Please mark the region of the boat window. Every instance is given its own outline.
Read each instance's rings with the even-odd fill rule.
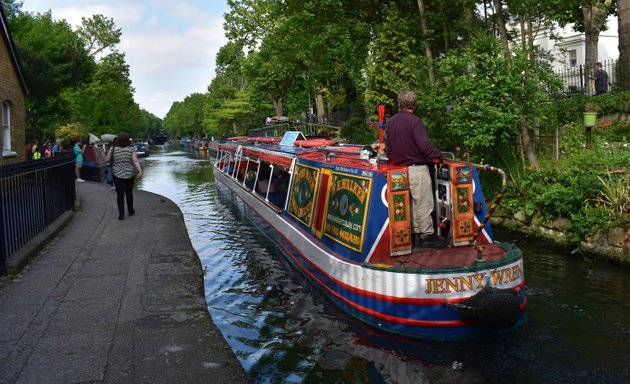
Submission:
[[[280,208],[284,208],[288,190],[289,174],[285,167],[265,162],[260,163],[258,178],[255,185],[256,192],[270,202]]]

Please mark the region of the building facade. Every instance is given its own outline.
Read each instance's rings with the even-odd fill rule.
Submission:
[[[14,44],[9,31],[4,11],[0,3],[0,32],[1,36],[0,41],[0,118],[2,133],[0,137],[0,143],[2,150],[0,161],[0,165],[18,161],[23,161],[25,157],[24,149],[25,145],[25,99],[27,90],[16,53]]]

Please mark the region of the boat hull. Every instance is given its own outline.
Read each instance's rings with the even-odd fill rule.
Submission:
[[[262,198],[215,167],[216,186],[218,190],[232,201],[240,211],[257,226],[260,231],[273,241],[294,266],[298,269],[336,305],[345,312],[373,326],[389,332],[427,339],[465,339],[487,332],[496,332],[497,328],[461,317],[457,306],[477,293],[485,284],[517,292],[518,314],[517,326],[524,321],[526,298],[524,284],[522,255],[516,247],[506,245],[507,256],[499,260],[456,268],[383,268],[346,259],[329,251],[319,242],[287,218],[286,214],[270,208]],[[443,288],[451,286],[451,290]]]

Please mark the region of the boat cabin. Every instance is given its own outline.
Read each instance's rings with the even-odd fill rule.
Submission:
[[[412,245],[410,196],[406,166],[377,161],[373,151],[358,145],[331,145],[335,142],[325,139],[307,140],[301,137],[294,138],[287,143],[282,139],[263,137],[236,137],[219,146],[216,167],[253,196],[262,201],[271,209],[334,252],[354,262],[392,263],[391,258],[421,252],[440,253],[435,250],[414,250]],[[487,256],[473,254],[483,250],[483,245],[493,244],[493,235],[488,221],[489,216],[479,180],[478,169],[500,171],[496,168],[452,160],[432,165],[435,198],[434,221],[437,234],[448,241],[449,248],[475,245],[467,257],[473,258]]]

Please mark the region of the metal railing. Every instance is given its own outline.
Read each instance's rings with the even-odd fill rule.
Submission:
[[[0,234],[1,238],[0,249],[0,272],[6,272],[8,259],[65,212],[73,208],[76,195],[74,168],[74,156],[72,152],[58,154],[52,158],[16,163],[0,166]]]
[[[588,94],[595,94],[595,87],[594,80],[589,77],[594,75],[596,68],[594,67],[590,68],[585,65],[575,65],[554,71],[555,75],[559,77],[564,83],[565,92],[570,95],[573,94],[583,93]],[[602,62],[602,69],[606,71],[611,85],[618,84],[618,60],[608,60]],[[609,86],[609,92],[611,87]]]

